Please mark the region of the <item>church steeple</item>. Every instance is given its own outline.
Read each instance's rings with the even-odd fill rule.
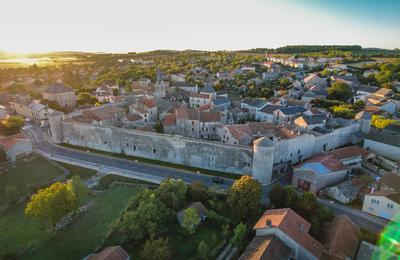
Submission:
[[[166,86],[164,80],[164,76],[161,70],[157,69],[157,72],[155,86],[155,90],[154,95],[156,99],[160,99],[166,96]]]

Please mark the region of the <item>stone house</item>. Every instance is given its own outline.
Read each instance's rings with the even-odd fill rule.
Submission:
[[[73,116],[72,119],[79,122],[88,123],[101,126],[114,126],[118,125],[120,121],[126,114],[126,110],[115,106],[103,106],[99,107],[96,107],[88,109],[82,110],[81,115]]]
[[[309,159],[303,162],[299,165],[294,168],[293,174],[292,185],[295,187],[308,192],[312,192],[317,194],[324,188],[332,185],[344,180],[348,175],[348,170],[346,166],[332,154],[320,154]]]
[[[216,126],[221,124],[221,113],[214,111],[201,111],[198,109],[179,108],[175,110],[176,122],[176,134],[181,135],[187,137],[197,138],[214,139],[216,131]]]
[[[317,74],[313,73],[312,73],[308,75],[308,76],[303,79],[303,81],[306,86],[306,87],[314,85],[316,85],[320,87],[327,87],[328,83],[326,78],[320,78]]]
[[[282,108],[283,108],[283,106],[277,105],[270,105],[268,104],[258,111],[256,112],[255,119],[262,122],[274,122],[274,112],[279,109]]]
[[[299,116],[307,110],[303,107],[299,106],[294,106],[292,107],[283,107],[279,108],[273,112],[274,116],[274,122],[278,123],[279,124],[284,123],[288,123],[292,122]]]
[[[353,180],[348,180],[327,188],[327,196],[336,200],[342,203],[343,204],[347,204],[352,202],[357,199],[359,192],[361,188],[361,185],[357,185]]]
[[[310,235],[308,234],[311,224],[291,209],[287,208],[282,209],[270,209],[266,211],[253,228],[256,233],[255,237],[245,251],[239,258],[240,260],[251,259],[321,259],[324,252],[324,248],[322,244]]]
[[[46,106],[35,101],[31,102],[28,100],[15,100],[10,102],[10,106],[13,111],[20,115],[27,118],[31,118],[35,124],[39,125],[43,125],[47,123],[49,115],[56,111]]]
[[[250,115],[255,116],[257,112],[261,110],[262,108],[268,104],[267,100],[264,98],[246,98],[242,99],[240,106],[241,109],[246,109],[249,111]]]
[[[57,102],[61,107],[65,107],[71,109],[75,107],[76,105],[76,98],[74,90],[70,87],[67,86],[62,83],[56,83],[56,84],[49,86],[43,93],[43,98],[48,100]]]
[[[360,228],[346,215],[337,215],[332,222],[327,225],[325,229],[323,234],[322,239],[324,245],[327,250],[327,254],[330,256],[329,259],[352,259],[355,255],[359,242],[359,237],[361,234]]]
[[[203,105],[210,103],[212,100],[210,95],[209,94],[197,93],[191,93],[189,97],[189,106],[192,108],[197,108]]]
[[[0,139],[0,146],[4,151],[8,160],[15,162],[18,158],[29,154],[32,153],[32,143],[31,141],[26,135],[22,134],[16,134],[14,135],[9,136],[1,138]]]
[[[154,99],[146,98],[141,98],[135,103],[129,106],[129,113],[132,114],[136,114],[142,116],[144,122],[153,122],[157,120],[158,116],[158,111],[157,107],[156,102]]]
[[[294,120],[294,124],[300,129],[306,132],[308,132],[314,128],[317,127],[324,127],[326,123],[327,119],[328,118],[324,115],[303,115]]]

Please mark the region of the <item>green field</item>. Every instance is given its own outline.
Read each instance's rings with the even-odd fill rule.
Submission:
[[[129,199],[135,194],[137,188],[130,186],[121,186],[117,185],[93,200],[93,205],[86,214],[80,217],[75,222],[68,226],[60,232],[46,237],[37,249],[26,255],[30,259],[80,259],[93,252],[96,248],[100,247],[107,236],[114,223],[119,217],[123,210],[127,207]]]
[[[17,196],[23,196],[33,191],[40,186],[48,184],[49,182],[62,174],[61,170],[47,161],[39,157],[34,157],[34,159],[28,161],[20,160],[17,163],[17,165],[7,169],[0,172],[0,204],[6,200],[7,200],[5,190],[8,187],[13,187],[17,188]]]
[[[71,176],[78,175],[82,180],[86,180],[89,179],[96,174],[96,171],[94,170],[81,167],[69,164],[57,162],[59,164],[68,170],[69,170],[70,174],[70,178]]]

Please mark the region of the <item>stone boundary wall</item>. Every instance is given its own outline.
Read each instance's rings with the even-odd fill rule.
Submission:
[[[104,127],[68,121],[62,121],[62,142],[69,144],[86,147],[98,150],[135,156],[195,167],[238,174],[252,174],[253,152],[252,147],[242,146],[236,146],[196,139],[187,138],[179,136],[171,136],[167,135],[114,127]]]

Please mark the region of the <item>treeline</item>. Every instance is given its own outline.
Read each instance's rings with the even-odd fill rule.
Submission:
[[[314,52],[333,51],[361,51],[362,47],[358,45],[287,45],[289,46],[281,47],[275,49],[276,53],[283,53],[287,54],[302,53]]]

